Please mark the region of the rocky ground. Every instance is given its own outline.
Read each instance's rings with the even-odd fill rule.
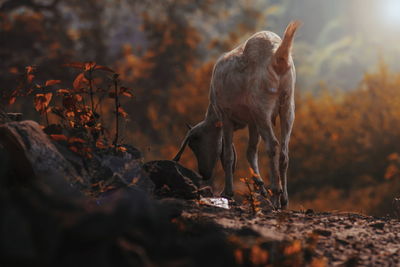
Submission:
[[[274,211],[268,201],[257,194],[249,181],[244,180],[249,191],[238,198],[236,202],[214,197],[210,188],[202,185],[201,177],[196,173],[175,162],[166,160],[143,163],[140,151],[127,145],[123,151],[108,148],[93,150],[91,157],[85,157],[70,150],[83,144],[79,139],[67,139],[50,129],[43,130],[37,123],[30,121],[10,122],[0,125],[0,266],[228,266],[400,266],[400,224],[397,218],[377,218],[351,213],[318,213],[311,211]]]
[[[384,218],[378,218],[352,213],[332,213],[326,212],[316,213],[311,210],[303,211],[274,211],[266,214],[262,213],[255,216],[249,211],[249,207],[234,206],[229,210],[202,205],[195,202],[186,204],[182,217],[197,220],[210,220],[222,226],[227,231],[237,231],[244,228],[253,235],[255,239],[260,238],[270,242],[289,240],[294,243],[298,242],[299,247],[311,247],[311,253],[318,261],[319,266],[400,266],[400,224],[398,219]]]

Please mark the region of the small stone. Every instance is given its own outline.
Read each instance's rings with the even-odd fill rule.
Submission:
[[[201,178],[198,174],[191,170],[186,168],[175,161],[163,160],[158,161],[154,161],[148,162],[143,165],[143,168],[155,185],[155,194],[161,197],[174,197],[188,199],[194,199],[199,197],[198,187],[200,184]],[[162,190],[166,185],[170,190]]]
[[[307,209],[305,212],[306,215],[310,215],[314,214],[314,210],[312,209]]]
[[[346,241],[342,239],[336,238],[336,242],[340,244],[345,246],[349,245],[349,242]]]
[[[377,222],[379,223],[373,223],[368,226],[375,228],[376,229],[383,230],[385,223],[381,222]]]
[[[316,234],[327,237],[331,236],[332,232],[328,230],[320,229],[315,229],[314,228],[313,233]]]

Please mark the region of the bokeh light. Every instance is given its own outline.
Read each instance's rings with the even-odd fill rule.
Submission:
[[[385,0],[383,4],[382,2],[381,8],[382,8],[381,14],[382,13],[384,23],[388,26],[396,27],[400,27],[400,0]]]

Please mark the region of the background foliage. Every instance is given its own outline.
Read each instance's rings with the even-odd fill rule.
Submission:
[[[400,136],[400,88],[398,35],[399,30],[387,21],[381,7],[385,1],[366,1],[268,0],[212,1],[162,0],[129,1],[125,0],[64,0],[37,0],[9,1],[1,0],[0,5],[0,86],[4,96],[16,87],[16,80],[26,72],[25,66],[36,66],[37,77],[43,78],[42,85],[48,79],[69,80],[76,75],[72,70],[60,67],[63,63],[77,61],[93,61],[113,68],[127,87],[134,89],[134,99],[129,102],[120,101],[130,115],[130,121],[121,139],[138,147],[144,152],[147,160],[173,157],[185,132],[185,122],[194,124],[203,118],[208,100],[208,89],[213,63],[222,52],[229,50],[258,30],[271,30],[281,35],[288,22],[299,18],[304,24],[296,41],[294,52],[298,75],[297,92],[297,116],[291,144],[291,157],[289,191],[292,197],[292,208],[303,208],[353,210],[382,215],[390,210],[391,199],[397,195],[399,188],[400,148],[397,141]],[[2,104],[7,111],[22,111],[25,118],[42,119],[36,112],[29,97],[20,97],[14,105]],[[239,168],[235,178],[249,176],[244,154],[247,140],[247,131],[241,131],[235,137],[240,157]],[[195,167],[192,154],[186,153],[182,161],[189,167]],[[267,160],[262,148],[261,165],[266,178]],[[219,167],[215,187],[219,190],[223,173]],[[61,82],[60,86],[72,87]]]

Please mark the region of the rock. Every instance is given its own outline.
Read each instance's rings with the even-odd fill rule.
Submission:
[[[0,142],[7,153],[9,160],[9,168],[15,175],[17,182],[29,182],[26,180],[40,177],[46,179],[63,179],[73,184],[82,183],[83,179],[57,149],[53,143],[36,122],[32,121],[23,121],[21,122],[10,122],[0,126]]]
[[[312,209],[307,209],[305,212],[306,215],[310,215],[314,214],[314,210]]]
[[[381,222],[377,222],[379,223],[373,223],[368,226],[375,228],[376,229],[383,230],[384,228],[385,223]]]
[[[320,229],[315,229],[314,228],[313,233],[316,234],[327,237],[331,236],[332,232],[328,230]]]
[[[198,188],[201,182],[201,177],[196,173],[184,167],[175,161],[163,160],[158,161],[154,161],[148,162],[143,165],[143,168],[149,176],[155,185],[155,191],[156,195],[164,197],[175,197],[189,199],[199,198]]]
[[[31,121],[24,121],[22,122],[10,122],[0,126],[0,142],[5,149],[7,158],[10,164],[8,176],[10,181],[13,181],[12,176],[16,177],[16,179],[25,179],[34,177],[42,179],[47,179],[57,181],[66,181],[82,190],[92,190],[94,195],[123,187],[134,187],[143,191],[148,194],[152,193],[155,187],[153,183],[142,169],[142,160],[140,151],[133,147],[126,145],[126,152],[116,151],[113,148],[101,150],[93,150],[91,158],[86,157],[82,157],[70,150],[66,141],[55,141],[49,138],[39,125],[35,122]],[[56,125],[51,125],[44,129],[48,134],[64,134],[63,129]],[[99,187],[92,187],[97,184]]]
[[[181,216],[182,213],[185,207],[185,201],[180,199],[172,198],[165,198],[158,201],[158,204],[161,210],[162,210],[169,215],[169,218],[175,218]]]
[[[210,197],[210,198],[214,196],[213,190],[210,186],[207,186],[203,187],[198,190],[199,194],[203,197]]]
[[[13,121],[20,121],[22,118],[23,114],[21,113],[9,113],[5,112],[1,107],[0,110],[0,123],[5,123]]]
[[[21,113],[7,113],[8,118],[12,121],[21,121],[23,114]]]
[[[137,157],[139,153],[131,154],[126,152],[120,155],[107,154],[99,155],[95,155],[88,167],[89,173],[95,174],[92,181],[104,181],[111,186],[113,185],[117,188],[127,186],[135,187],[143,191],[148,194],[152,194],[154,190],[155,186],[153,182],[143,170],[141,159]]]
[[[336,242],[344,246],[346,246],[350,244],[350,243],[345,240],[338,238],[336,238]]]

